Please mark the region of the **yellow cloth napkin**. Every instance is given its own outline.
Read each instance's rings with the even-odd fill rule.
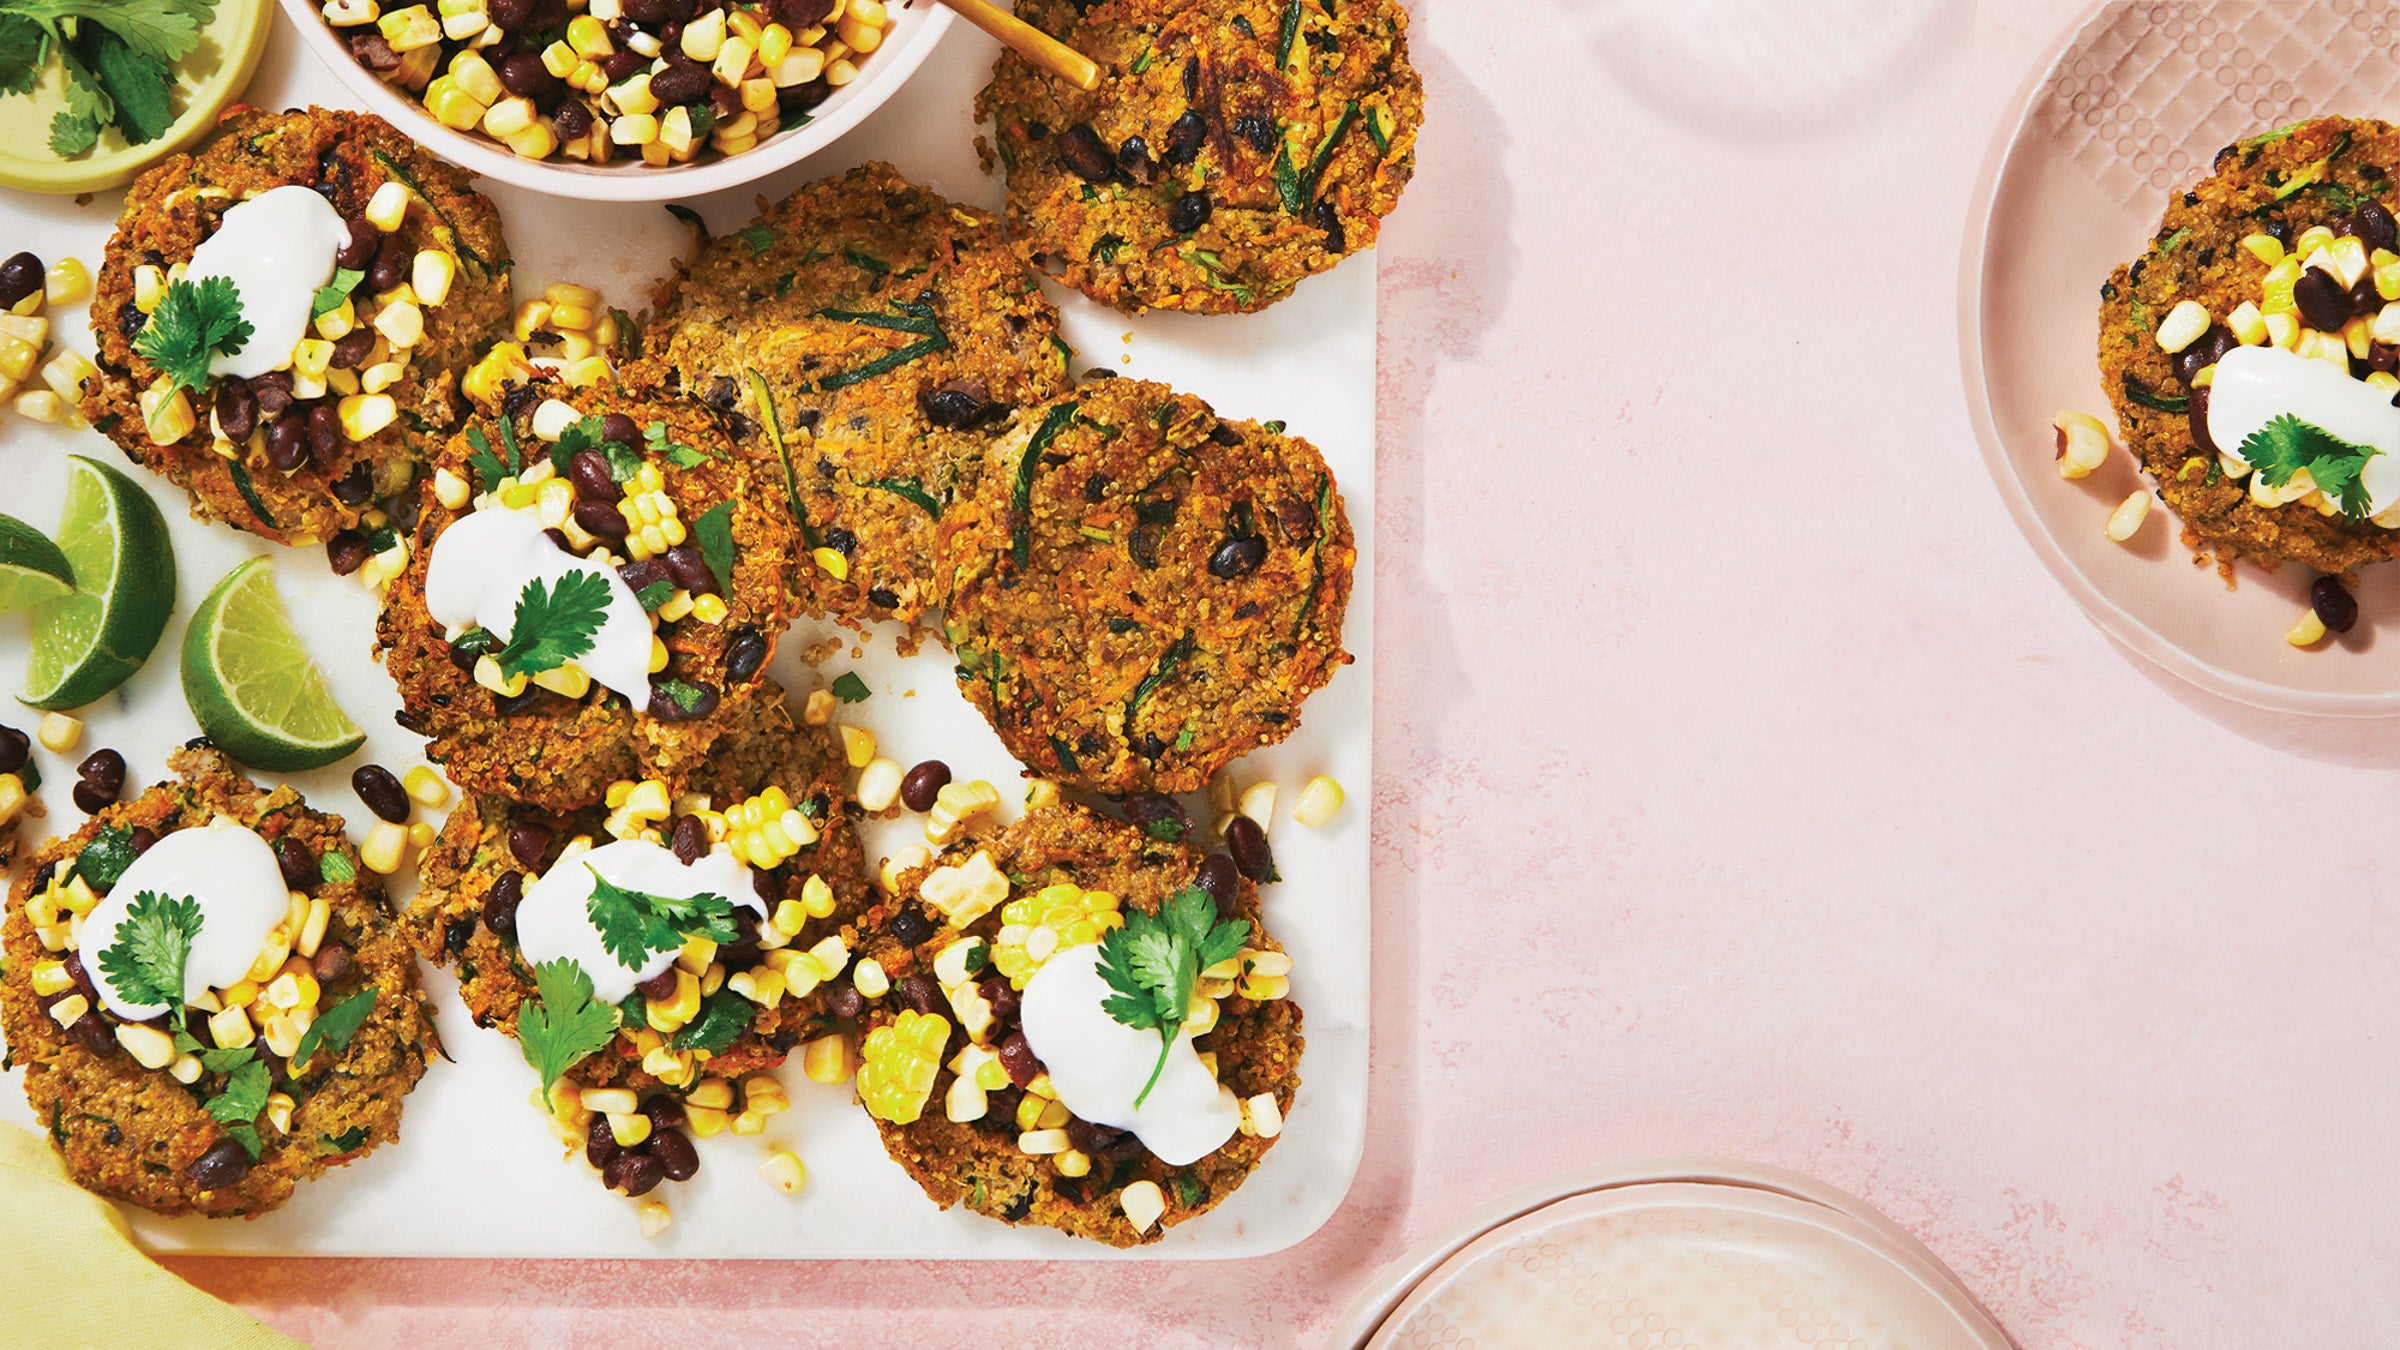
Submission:
[[[306,1350],[302,1343],[280,1334],[168,1273],[132,1245],[126,1220],[113,1204],[70,1182],[58,1157],[37,1134],[0,1122],[0,1290],[0,1347],[48,1350]]]

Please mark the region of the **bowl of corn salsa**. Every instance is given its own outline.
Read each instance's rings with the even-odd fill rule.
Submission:
[[[914,73],[950,25],[951,11],[926,0],[280,0],[305,41],[368,106],[435,152],[478,174],[553,195],[623,202],[680,199],[747,183],[810,156],[865,118]]]

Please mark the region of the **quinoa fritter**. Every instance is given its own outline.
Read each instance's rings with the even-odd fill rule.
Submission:
[[[0,1022],[11,1062],[27,1066],[27,1097],[75,1180],[89,1190],[166,1215],[256,1215],[282,1206],[297,1184],[398,1138],[401,1105],[439,1044],[406,937],[390,911],[381,879],[362,865],[337,816],[311,810],[289,786],[262,791],[213,748],[185,748],[169,758],[180,780],[156,785],[133,800],[110,806],[71,835],[43,844],[16,885],[0,929],[8,974],[0,983]],[[275,841],[292,840],[346,879],[310,882],[306,893],[329,902],[330,916],[313,965],[322,978],[322,1009],[371,987],[377,994],[364,1024],[340,1050],[318,1050],[295,1081],[284,1061],[258,1042],[259,1057],[273,1070],[273,1089],[296,1100],[287,1132],[263,1112],[254,1123],[263,1151],[238,1182],[202,1189],[186,1171],[229,1135],[202,1104],[227,1086],[226,1074],[205,1071],[187,1087],[164,1070],[145,1070],[114,1041],[115,1018],[100,1007],[80,952],[67,955],[71,989],[37,998],[29,981],[38,963],[60,959],[39,943],[27,906],[54,877],[65,880],[84,849],[103,839],[204,827],[222,813]],[[79,994],[93,1005],[70,1030],[48,1015],[51,1004]],[[204,1012],[185,1009],[186,1028],[204,1044],[212,1044]]]
[[[161,162],[134,183],[96,279],[90,315],[100,373],[83,391],[82,412],[132,459],[187,489],[199,516],[218,519],[282,544],[316,543],[356,524],[374,500],[398,495],[466,414],[458,379],[488,343],[506,335],[510,316],[509,256],[495,207],[469,186],[471,176],[432,155],[374,115],[315,109],[277,114],[248,108],[228,115],[207,148]],[[265,427],[292,397],[289,373],[282,374],[282,395],[258,395],[255,434],[229,458],[212,447],[211,411],[225,411],[224,379],[190,396],[196,427],[170,446],[151,443],[137,399],[158,374],[132,347],[148,318],[135,302],[136,269],[145,264],[167,268],[186,262],[231,206],[273,187],[295,184],[317,188],[345,219],[362,219],[375,190],[393,180],[412,192],[405,221],[386,240],[403,272],[420,250],[439,250],[455,259],[455,276],[443,303],[423,309],[424,333],[389,394],[399,405],[398,419],[361,442],[342,436],[289,474],[272,467],[263,448]],[[363,282],[351,297],[364,306],[373,295]]]
[[[2222,320],[2244,302],[2258,303],[2270,265],[2241,244],[2247,236],[2266,234],[2288,248],[2313,226],[2359,237],[2373,247],[2392,248],[2393,173],[2400,170],[2400,129],[2379,121],[2328,116],[2225,147],[2210,178],[2171,198],[2154,240],[2138,259],[2116,269],[2102,289],[2099,354],[2104,386],[2114,407],[2122,438],[2183,523],[2186,546],[2215,554],[2222,568],[2241,558],[2270,570],[2287,559],[2327,573],[2344,573],[2400,554],[2400,533],[2299,502],[2265,507],[2254,500],[2244,480],[2224,468],[2206,436],[2207,389],[2189,387],[2189,378],[2237,343]],[[2156,331],[2171,310],[2183,300],[2199,301],[2219,321],[2209,334],[2176,357],[2161,350]],[[2393,368],[2393,348],[2375,343],[2366,358],[2351,361],[2352,375]],[[2350,304],[2371,319],[2385,302],[2370,277]]]
[[[854,621],[912,618],[940,601],[933,563],[937,523],[958,499],[973,492],[988,431],[1016,407],[1050,397],[1068,385],[1056,311],[1006,245],[997,216],[947,201],[877,162],[803,187],[743,229],[706,245],[644,326],[648,362],[633,375],[703,399],[758,453],[788,461],[788,480],[774,484],[776,495],[796,501],[810,549],[831,549],[803,578],[808,612]],[[760,405],[761,388],[773,391],[772,419]]]
[[[993,448],[989,492],[945,521],[945,557],[955,577],[947,621],[961,688],[1030,772],[1097,792],[1194,791],[1231,759],[1290,734],[1303,701],[1348,661],[1340,637],[1357,550],[1334,478],[1313,446],[1254,423],[1221,421],[1203,401],[1153,383],[1117,379],[1093,383],[1025,413]]]
[[[1032,264],[1094,299],[1130,313],[1152,308],[1221,313],[1261,310],[1353,251],[1369,248],[1410,177],[1424,91],[1406,55],[1407,12],[1394,0],[1099,0],[1024,0],[1017,15],[1091,58],[1102,69],[1099,87],[1086,93],[1005,50],[976,105],[1006,172],[1010,236]]]
[[[1034,1223],[1122,1248],[1157,1241],[1167,1228],[1204,1213],[1230,1195],[1256,1167],[1275,1139],[1239,1133],[1187,1168],[1170,1168],[1142,1146],[1135,1135],[1075,1120],[1065,1127],[1092,1164],[1083,1178],[1065,1177],[1050,1156],[1029,1155],[1019,1148],[1021,1083],[992,1092],[985,1116],[969,1123],[949,1120],[942,1105],[954,1075],[946,1066],[934,1081],[925,1111],[911,1124],[876,1121],[890,1156],[944,1209],[959,1204],[1006,1223]],[[1003,831],[959,841],[934,861],[902,874],[900,895],[911,897],[934,868],[987,852],[1020,897],[1060,882],[1115,895],[1124,909],[1151,912],[1197,880],[1204,855],[1187,845],[1166,842],[1076,804],[1039,808]],[[1302,1012],[1288,997],[1258,1002],[1233,993],[1220,1000],[1217,1025],[1194,1043],[1216,1055],[1217,1077],[1240,1100],[1269,1092],[1287,1116],[1299,1085]],[[867,1014],[871,1026],[897,1016],[910,975],[929,980],[935,956],[963,935],[914,899],[886,900],[864,920],[876,933],[861,954],[880,960],[895,988]],[[1126,1219],[1119,1198],[1125,1187],[1144,1179],[1156,1184],[1168,1203],[1161,1224],[1142,1234]],[[990,1040],[1005,1040],[1016,1013],[1017,991],[998,969],[988,967],[978,982],[997,1019]],[[1243,879],[1236,901],[1220,915],[1250,922],[1248,948],[1281,951],[1261,925],[1257,889]],[[906,909],[938,930],[912,947],[892,935],[891,920]],[[1003,906],[968,925],[963,934],[994,941],[1002,926]],[[942,1055],[945,1065],[967,1040],[955,1027]]]
[[[427,961],[456,966],[461,995],[476,1023],[513,1034],[519,1004],[535,994],[534,976],[515,946],[514,904],[579,835],[606,845],[608,809],[597,794],[590,804],[563,812],[540,811],[500,797],[466,795],[420,863],[421,888],[405,922],[417,950]],[[820,878],[833,894],[832,913],[813,917],[785,946],[798,951],[846,931],[868,896],[863,853],[852,829],[844,759],[831,731],[799,725],[779,692],[764,684],[760,695],[746,696],[727,735],[730,754],[707,764],[705,777],[661,776],[675,797],[701,791],[719,812],[734,801],[777,787],[818,827],[818,839],[780,867],[756,874],[771,917],[780,901],[802,899],[811,875]],[[773,1067],[827,1018],[821,988],[760,1010],[739,1036],[705,1062],[706,1074],[729,1077]],[[569,1071],[568,1079],[586,1087],[623,1086],[647,1090],[661,1085],[627,1035]],[[717,959],[732,973],[760,963],[754,914],[737,908],[737,921],[752,939],[720,949]],[[676,821],[654,822],[662,841],[672,841]],[[493,897],[504,881],[516,899]]]
[[[646,758],[652,767],[679,770],[704,758],[717,739],[716,710],[729,695],[756,681],[793,615],[802,551],[770,469],[722,435],[716,419],[690,401],[536,383],[510,401],[505,419],[479,416],[452,440],[437,464],[474,487],[489,489],[473,465],[505,461],[513,442],[521,469],[531,470],[553,451],[531,431],[532,409],[545,398],[564,398],[582,415],[633,429],[631,441],[613,441],[620,466],[654,465],[688,535],[669,555],[619,568],[637,594],[663,577],[666,590],[678,590],[685,574],[708,575],[698,524],[710,509],[730,502],[734,573],[721,622],[711,624],[692,611],[658,626],[671,660],[653,679],[653,695],[642,710],[595,681],[580,699],[532,685],[512,699],[476,682],[473,660],[462,657],[426,609],[425,578],[439,534],[466,512],[443,506],[432,481],[426,485],[407,569],[386,588],[377,643],[402,697],[401,724],[429,738],[428,755],[465,789],[561,811],[595,801],[610,782],[630,777]],[[686,709],[662,691],[669,680],[705,693],[703,702]],[[610,452],[586,447],[574,457],[598,456],[599,469],[586,465],[586,479],[606,477]]]

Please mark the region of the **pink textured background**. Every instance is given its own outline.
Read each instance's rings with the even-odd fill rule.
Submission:
[[[1990,134],[2031,63],[2081,0],[1673,0],[1417,0],[1415,50],[1432,98],[1417,182],[1383,243],[1375,1122],[1349,1203],[1316,1239],[1267,1261],[1185,1266],[706,1265],[175,1260],[174,1269],[318,1345],[733,1343],[1183,1345],[1312,1343],[1374,1269],[1465,1208],[1561,1169],[1637,1154],[1721,1152],[1797,1167],[1865,1196],[1933,1245],[2027,1347],[2366,1344],[2399,1323],[2395,1039],[2400,922],[2379,833],[2399,805],[2400,726],[2279,719],[2207,700],[2110,646],[2036,565],[1986,481],[1960,402],[1953,303],[1962,213]]]

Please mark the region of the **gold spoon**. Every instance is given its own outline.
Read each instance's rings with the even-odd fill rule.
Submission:
[[[1098,68],[1090,59],[986,0],[941,0],[951,9],[1037,66],[1086,91],[1094,90],[1099,80]]]

